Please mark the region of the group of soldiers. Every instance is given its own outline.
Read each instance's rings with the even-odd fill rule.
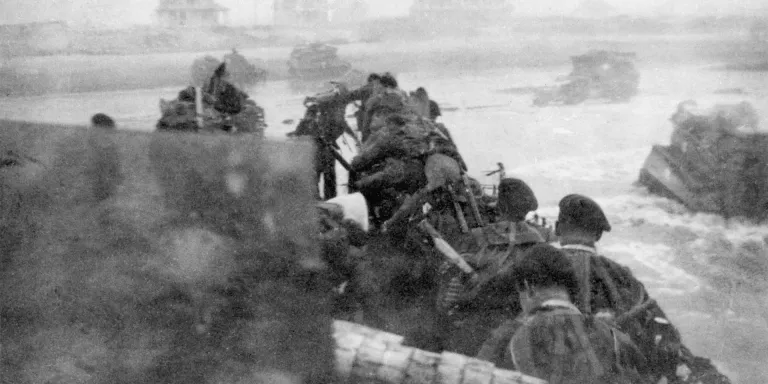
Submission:
[[[476,357],[553,383],[730,383],[729,379],[717,371],[709,360],[694,355],[682,343],[681,336],[655,300],[651,299],[643,284],[625,267],[597,252],[597,243],[612,227],[600,206],[589,197],[574,194],[563,197],[554,229],[541,222],[525,219],[539,207],[532,189],[523,180],[501,177],[497,196],[488,196],[477,182],[466,175],[467,168],[445,126],[435,121],[438,115],[423,88],[410,94],[401,90],[393,76],[372,74],[364,87],[350,92],[340,85],[332,94],[307,99],[326,112],[320,121],[332,130],[322,141],[327,144],[346,132],[355,135],[345,121],[346,106],[353,101],[361,101],[357,119],[362,137],[359,154],[349,163],[351,192],[359,191],[367,204],[372,222],[359,218],[352,220],[341,211],[322,216],[327,229],[346,227],[350,250],[365,247],[366,232],[387,233],[398,227],[408,231],[414,217],[422,218],[420,227],[448,245],[440,250],[447,256],[438,273],[438,292],[436,300],[438,348]],[[430,218],[418,208],[440,205],[442,199],[458,209],[439,211]],[[344,203],[338,197],[328,201]],[[462,206],[472,212],[465,216]]]
[[[421,88],[409,94],[399,88],[397,80],[390,73],[369,75],[366,85],[351,91],[342,84],[336,84],[336,89],[332,93],[306,98],[307,113],[295,131],[288,135],[310,135],[314,138],[318,147],[316,163],[318,176],[326,175],[323,199],[336,197],[334,161],[338,160],[347,167],[350,174],[349,189],[362,193],[373,209],[371,216],[377,228],[386,231],[394,223],[405,218],[424,201],[428,194],[451,180],[456,181],[466,171],[466,167],[446,127],[435,120],[440,114],[438,105],[430,100],[425,89]],[[337,141],[345,132],[356,140],[360,152],[349,164],[339,156]],[[346,121],[346,108],[352,102],[360,103],[356,113],[357,125],[362,136],[359,140]],[[394,206],[400,207],[395,211]]]
[[[553,229],[542,222],[525,219],[539,208],[535,194],[523,180],[501,176],[497,194],[489,197],[477,181],[466,176],[467,168],[446,126],[438,122],[439,108],[422,88],[407,94],[391,74],[371,74],[365,86],[351,91],[339,84],[333,92],[304,100],[309,112],[294,133],[314,136],[321,155],[342,162],[336,142],[344,132],[357,137],[346,121],[346,106],[353,102],[360,103],[356,116],[361,137],[358,155],[349,163],[351,195],[336,197],[335,179],[326,179],[325,200],[341,204],[362,201],[363,211],[350,212],[347,206],[334,212],[338,205],[321,203],[327,214],[320,216],[326,231],[345,228],[344,254],[364,248],[372,233],[387,234],[394,230],[410,230],[416,216],[426,233],[448,245],[440,249],[446,257],[437,272],[439,287],[435,302],[439,349],[465,354],[554,383],[731,383],[708,359],[697,357],[683,343],[679,332],[630,269],[598,253],[597,244],[611,226],[601,207],[586,195],[570,194],[560,200],[558,217]],[[108,116],[96,115],[91,123],[96,127],[114,129],[114,122]],[[222,109],[229,107],[225,96],[218,100]],[[424,206],[434,207],[431,217]],[[436,209],[441,205],[456,209]]]

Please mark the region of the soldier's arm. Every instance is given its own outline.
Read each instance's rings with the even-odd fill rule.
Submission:
[[[335,104],[342,103],[345,101],[345,94],[348,92],[330,92],[330,93],[317,96],[313,97],[313,100],[322,108],[327,108],[331,107]]]
[[[397,146],[397,141],[394,135],[385,127],[369,138],[363,151],[353,159],[351,166],[354,170],[359,171],[363,170],[374,164],[395,153]]]
[[[682,346],[681,334],[671,322],[657,302],[653,301],[642,283],[634,276],[629,268],[620,265],[600,256],[600,264],[610,266],[606,269],[612,280],[616,282],[616,288],[622,300],[626,303],[623,313],[618,314],[621,322],[620,329],[631,337],[633,342],[637,345],[644,356],[648,359],[649,367],[658,374],[674,377],[676,368],[680,360],[680,350]]]
[[[369,86],[364,86],[353,90],[347,93],[344,99],[348,102],[347,103],[354,101],[360,101],[365,99],[370,96],[371,90]]]
[[[382,97],[379,95],[375,95],[377,96],[373,96],[367,100],[364,106],[364,111],[365,113],[363,121],[363,127],[368,127],[369,126],[374,113],[375,113],[382,101]]]

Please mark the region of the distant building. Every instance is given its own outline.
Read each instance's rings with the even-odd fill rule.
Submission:
[[[257,11],[257,18],[261,24],[288,26],[316,26],[357,23],[364,21],[369,17],[369,2],[378,0],[259,0],[256,7]]]
[[[615,17],[620,15],[620,14],[615,7],[602,0],[582,0],[570,15],[573,17],[585,19],[599,19]]]
[[[332,3],[329,19],[333,23],[359,23],[369,18],[369,12],[370,6],[366,0],[337,0]]]
[[[160,0],[160,4],[156,10],[160,25],[170,28],[189,27],[212,27],[221,25],[228,9],[216,3],[212,0]]]
[[[51,54],[63,52],[68,48],[70,44],[69,29],[66,23],[58,21],[40,22],[17,24],[8,24],[0,25],[0,51],[5,56]]]
[[[325,24],[330,21],[330,6],[328,0],[274,0],[273,5],[274,24],[279,25],[308,25]]]
[[[410,17],[436,20],[461,18],[469,20],[490,19],[502,18],[511,15],[514,10],[514,6],[510,0],[414,0],[410,9]]]

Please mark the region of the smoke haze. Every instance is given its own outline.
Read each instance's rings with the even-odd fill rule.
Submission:
[[[145,25],[154,22],[154,9],[158,6],[159,0],[132,0],[127,2],[112,0],[5,0],[0,3],[0,24],[39,22],[57,20],[66,21],[69,25],[87,27],[124,27],[138,24]],[[693,16],[711,15],[768,13],[768,6],[764,0],[622,0],[549,0],[527,1],[518,0],[514,2],[517,14],[539,16],[568,15],[579,9],[599,9],[607,13],[650,16],[666,14]],[[271,10],[271,1],[217,0],[219,4],[229,8],[228,25],[252,25],[258,23],[265,23]],[[371,17],[389,17],[406,15],[413,0],[394,0],[384,1],[367,0]]]

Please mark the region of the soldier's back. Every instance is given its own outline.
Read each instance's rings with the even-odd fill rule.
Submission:
[[[516,369],[523,373],[547,380],[550,384],[581,383],[640,383],[642,379],[638,371],[645,368],[644,358],[624,334],[600,320],[582,315],[576,308],[569,303],[552,300],[544,303],[521,321],[511,338],[509,345],[509,355]]]
[[[679,331],[673,326],[660,306],[652,300],[643,284],[632,273],[630,269],[604,256],[598,254],[586,248],[565,246],[563,250],[568,257],[579,264],[588,259],[590,281],[589,310],[592,314],[607,313],[617,320],[619,329],[631,336],[632,340],[653,365],[654,371],[658,374],[673,377],[680,359],[682,341]],[[580,309],[585,305],[578,303]]]
[[[478,272],[479,278],[475,285],[456,289],[459,276],[444,280],[443,294],[453,296],[440,299],[441,305],[445,308],[451,308],[450,313],[451,328],[446,335],[445,347],[449,350],[468,355],[475,355],[494,329],[498,327],[507,319],[516,317],[521,311],[517,293],[511,280],[510,270],[515,261],[531,247],[544,241],[540,235],[525,222],[513,222],[503,221],[472,230],[472,236],[457,244],[457,249],[471,266]]]

